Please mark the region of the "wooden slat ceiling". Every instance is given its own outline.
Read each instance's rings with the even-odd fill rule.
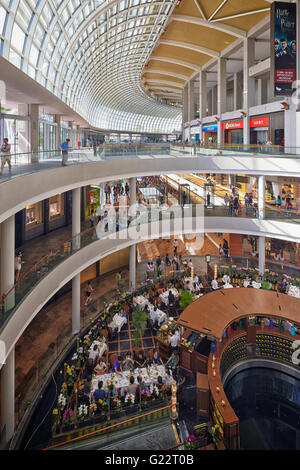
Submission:
[[[145,88],[152,92],[160,99],[166,99],[179,105],[182,101],[182,90],[178,98],[168,97],[169,91],[165,88],[175,86],[178,92],[178,84],[182,89],[187,80],[202,66],[215,57],[240,37],[246,37],[248,31],[270,14],[270,1],[260,0],[253,0],[249,2],[245,0],[181,0],[175,8],[165,32],[161,36],[144,69],[142,78]]]

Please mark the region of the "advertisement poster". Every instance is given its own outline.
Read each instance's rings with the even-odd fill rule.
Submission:
[[[290,96],[293,92],[292,84],[296,79],[296,3],[276,2],[272,3],[272,14],[271,18],[272,32],[271,48],[275,48],[271,51],[271,56],[273,60],[274,72],[274,96]]]

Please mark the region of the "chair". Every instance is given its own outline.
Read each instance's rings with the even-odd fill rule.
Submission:
[[[116,354],[111,354],[109,360],[109,364],[111,369],[112,369],[114,361],[118,358],[118,355]]]

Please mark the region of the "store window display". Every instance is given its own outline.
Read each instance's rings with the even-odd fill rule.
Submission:
[[[49,199],[49,220],[51,221],[60,217],[64,216],[65,210],[65,201],[64,194],[61,194],[54,196]]]

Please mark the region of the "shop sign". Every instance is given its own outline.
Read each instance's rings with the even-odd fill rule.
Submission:
[[[249,121],[250,128],[259,127],[268,127],[269,125],[269,119],[268,117],[264,117],[262,118],[254,118]],[[243,119],[239,121],[235,121],[222,123],[222,129],[225,130],[243,129],[244,125]]]
[[[202,126],[202,131],[205,132],[217,132],[218,128],[218,126],[216,125],[204,125],[206,126]]]
[[[271,50],[272,72],[274,71],[274,92],[275,96],[290,96],[293,92],[292,84],[296,79],[296,3],[278,2],[273,2],[271,9]]]
[[[263,117],[265,118],[258,118],[250,119],[250,128],[259,127],[268,127],[269,125],[269,118],[267,117]]]
[[[241,129],[243,128],[243,120],[239,120],[241,121],[235,121],[222,123],[222,129],[224,130]]]

